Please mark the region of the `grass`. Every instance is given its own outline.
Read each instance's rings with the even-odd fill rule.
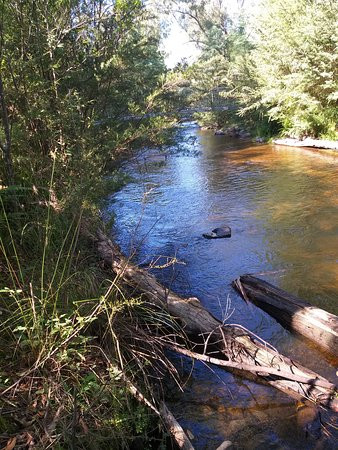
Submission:
[[[80,232],[83,227],[96,228],[97,216],[83,206],[73,211],[62,210],[53,197],[54,173],[53,168],[48,191],[31,188],[14,187],[0,190],[0,266],[1,270],[0,303],[1,322],[0,327],[0,411],[0,448],[84,448],[88,449],[139,448],[159,448],[166,435],[159,432],[158,417],[132,397],[121,374],[126,374],[155,405],[161,390],[159,380],[166,369],[174,370],[163,354],[161,343],[153,331],[162,327],[175,327],[165,312],[155,310],[140,298],[131,297],[122,291],[119,280],[103,267],[93,251],[91,244]]]

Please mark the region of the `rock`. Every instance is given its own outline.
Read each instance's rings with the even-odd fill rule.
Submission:
[[[225,135],[225,132],[221,130],[216,130],[214,133],[214,135]]]
[[[222,226],[224,227],[220,227],[213,229],[211,233],[204,233],[203,236],[204,238],[209,239],[226,238],[230,238],[231,236],[231,228],[227,226]]]
[[[280,139],[274,140],[273,143],[279,145],[283,145],[295,147],[304,147],[319,148],[333,150],[338,150],[338,141],[321,140],[308,138],[303,139],[305,140],[291,139],[293,138]]]
[[[264,143],[264,139],[260,137],[258,137],[254,140],[258,143]]]
[[[239,137],[239,133],[240,131],[238,127],[235,126],[233,127],[228,128],[226,132],[227,136],[235,138],[237,138]]]
[[[239,133],[239,137],[243,139],[248,138],[252,137],[251,136],[251,134],[245,130],[240,130]]]
[[[223,450],[227,449],[233,445],[231,441],[226,440],[215,450]]]

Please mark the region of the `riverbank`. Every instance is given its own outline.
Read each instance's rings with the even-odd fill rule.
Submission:
[[[6,259],[1,258],[2,278],[5,288],[1,289],[1,312],[0,355],[1,361],[0,384],[1,395],[0,448],[18,448],[22,447],[43,448],[58,446],[69,448],[105,448],[108,442],[108,448],[137,448],[141,446],[158,446],[165,439],[157,416],[149,407],[138,401],[130,390],[125,376],[148,397],[150,387],[147,383],[148,358],[137,341],[138,332],[134,329],[142,311],[140,301],[122,293],[117,279],[101,265],[89,241],[83,237],[81,230],[84,226],[94,230],[98,225],[97,220],[90,220],[85,213],[74,224],[68,223],[70,228],[57,226],[59,212],[51,210],[49,216],[51,230],[48,234],[48,245],[39,252],[38,241],[31,242],[35,247],[35,256],[28,255],[36,273],[32,273],[29,262],[16,238],[16,230],[9,215],[10,230],[16,250],[16,256],[6,251]],[[54,233],[61,233],[64,237],[60,243]],[[60,246],[58,252],[53,258],[56,241]],[[121,365],[129,367],[121,372]],[[2,253],[5,246],[2,240]]]
[[[155,356],[165,364],[166,357],[156,351],[156,341],[153,348],[144,348],[142,343],[151,343],[149,338],[139,341],[139,322],[154,324],[154,316],[146,313],[143,303],[128,292],[122,290],[118,279],[100,262],[91,240],[86,237],[85,230],[93,232],[103,226],[100,209],[104,207],[104,199],[130,180],[117,168],[131,150],[133,142],[127,141],[123,152],[117,152],[113,161],[112,155],[107,155],[103,167],[98,167],[94,174],[82,166],[76,167],[76,175],[82,181],[69,193],[73,180],[57,177],[63,170],[63,161],[52,157],[46,161],[51,172],[32,184],[28,181],[10,187],[0,186],[0,266],[1,270],[0,381],[0,447],[29,446],[35,448],[62,446],[68,448],[87,448],[94,446],[113,448],[137,448],[144,446],[156,448],[169,440],[157,413],[139,400],[130,386],[137,386],[146,398],[162,400],[160,384],[150,384],[149,379],[157,372],[152,360]],[[162,136],[160,128],[150,130],[148,143],[166,142],[166,129]],[[18,163],[15,167],[17,180],[24,170]],[[72,168],[67,168],[69,176]]]

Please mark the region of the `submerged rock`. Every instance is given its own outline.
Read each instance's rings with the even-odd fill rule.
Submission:
[[[213,229],[211,233],[204,233],[203,236],[204,238],[209,239],[226,238],[230,238],[231,236],[231,228],[227,226],[222,226],[224,227],[220,227]]]

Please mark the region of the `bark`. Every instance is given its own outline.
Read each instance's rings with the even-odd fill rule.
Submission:
[[[246,300],[250,300],[272,316],[284,326],[300,334],[313,341],[327,351],[338,357],[338,317],[312,305],[262,280],[251,275],[243,275],[233,282],[235,286]]]
[[[279,145],[289,146],[296,147],[305,147],[322,149],[337,150],[338,150],[338,141],[323,140],[307,138],[303,140],[293,139],[288,138],[286,139],[278,139],[273,141],[274,144]]]
[[[323,377],[280,354],[239,326],[224,324],[205,309],[197,298],[182,298],[160,284],[153,275],[137,267],[121,254],[119,248],[100,230],[95,237],[91,236],[95,243],[98,253],[107,266],[111,268],[121,282],[133,289],[136,294],[140,294],[148,301],[165,309],[181,323],[183,331],[187,334],[205,336],[206,348],[211,342],[213,346],[217,346],[221,357],[237,364],[275,368],[290,374],[328,382]],[[315,385],[311,382],[299,382],[274,375],[262,374],[257,374],[257,370],[232,370],[251,379],[266,383],[280,390],[297,399],[307,399],[325,406],[338,412],[338,401],[336,389]]]

